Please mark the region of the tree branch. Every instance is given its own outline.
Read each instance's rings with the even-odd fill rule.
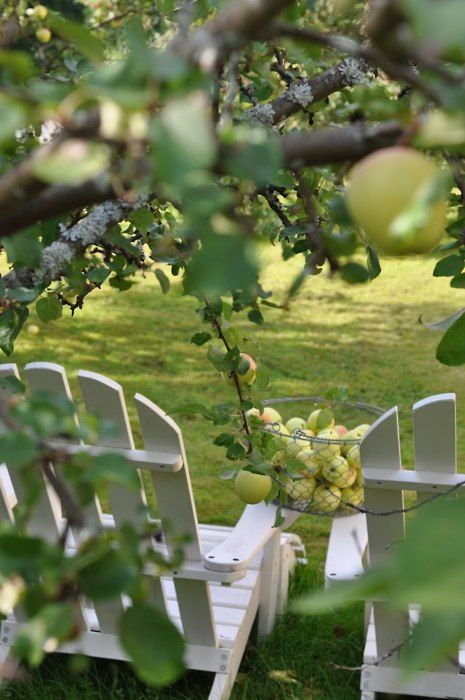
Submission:
[[[267,26],[280,12],[293,3],[294,0],[233,0],[223,9],[206,25],[194,31],[186,38],[182,33],[174,38],[169,47],[188,60],[198,65],[206,72],[215,71],[232,53],[245,45],[250,41],[265,35]]]

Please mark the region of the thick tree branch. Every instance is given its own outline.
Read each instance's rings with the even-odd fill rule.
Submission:
[[[369,65],[362,59],[352,58],[346,59],[335,66],[311,78],[299,79],[293,79],[289,84],[284,94],[272,100],[258,104],[248,110],[246,115],[268,126],[274,125],[286,118],[342,89],[342,88],[363,82]]]
[[[20,287],[33,287],[43,285],[60,278],[66,271],[73,259],[89,246],[97,243],[103,239],[110,228],[124,218],[129,212],[142,206],[147,200],[139,198],[130,203],[122,200],[113,201],[107,201],[97,207],[89,214],[71,227],[62,229],[61,237],[43,250],[42,265],[40,269],[20,268],[12,270],[1,278],[6,289]]]
[[[356,161],[375,150],[396,144],[404,131],[399,122],[384,122],[378,125],[368,124],[363,124],[310,132],[300,131],[283,136],[280,141],[283,153],[285,167],[295,170],[303,167],[350,161]]]
[[[283,10],[292,4],[294,0],[232,0],[229,4],[217,14],[211,22],[192,32],[186,39],[182,33],[172,41],[171,48],[188,60],[199,65],[204,71],[209,72],[215,71],[233,52],[242,47],[252,40],[264,36],[269,23]]]

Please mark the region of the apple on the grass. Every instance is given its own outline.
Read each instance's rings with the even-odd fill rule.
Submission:
[[[248,354],[241,352],[240,355],[241,360],[249,364],[244,373],[235,372],[240,386],[243,387],[252,385],[255,380],[257,365],[254,359]],[[221,373],[225,382],[234,387],[236,386],[232,373]]]
[[[268,495],[272,487],[272,478],[268,475],[256,474],[246,470],[242,469],[237,475],[235,479],[235,491],[240,500],[248,504],[256,504],[264,500]]]
[[[446,225],[447,197],[444,193],[434,197],[434,188],[441,173],[439,166],[432,160],[417,150],[401,146],[396,146],[378,150],[359,161],[351,170],[346,193],[347,205],[353,219],[365,232],[373,244],[387,254],[398,255],[426,253],[436,247],[442,239]],[[410,222],[404,215],[413,209],[419,210],[420,218]]]

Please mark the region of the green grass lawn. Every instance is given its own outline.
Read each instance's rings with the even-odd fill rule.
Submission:
[[[243,323],[259,339],[271,376],[270,397],[310,394],[316,395],[337,384],[347,385],[353,396],[388,408],[397,403],[401,412],[404,464],[411,464],[412,454],[409,411],[413,402],[430,394],[455,390],[458,397],[459,454],[465,441],[465,370],[441,366],[435,359],[435,348],[440,336],[427,331],[417,320],[421,314],[427,321],[440,319],[463,305],[460,291],[449,289],[447,279],[432,278],[433,259],[384,260],[382,276],[367,286],[348,286],[323,274],[309,280],[289,313],[269,309],[263,328]],[[73,388],[79,367],[105,374],[123,384],[132,418],[134,414],[131,398],[138,390],[168,410],[174,403],[195,400],[217,402],[231,398],[231,389],[222,383],[205,358],[205,349],[189,345],[189,338],[198,328],[194,311],[197,302],[175,288],[168,296],[163,296],[153,275],[126,293],[105,290],[96,294],[74,318],[40,326],[39,336],[23,333],[11,358],[20,367],[32,360],[51,361],[66,365]],[[233,695],[235,699],[294,698],[348,700],[358,698],[359,674],[332,670],[330,661],[352,665],[362,662],[362,607],[358,605],[343,613],[318,618],[283,617],[267,642],[257,647],[251,639]],[[0,697],[25,700],[90,698],[95,699],[204,698],[212,678],[207,674],[190,674],[172,689],[160,692],[144,689],[122,663],[93,663],[87,673],[71,674],[65,658],[53,657],[25,686],[5,688]],[[241,511],[231,483],[217,478],[223,467],[222,450],[211,445],[212,427],[199,418],[179,419],[185,438],[200,521],[233,525]],[[293,595],[321,584],[324,556],[330,520],[302,516],[293,529],[305,539],[309,561],[308,569],[299,571],[293,585]],[[277,301],[283,296],[298,263],[282,263],[272,252],[266,259],[265,287],[273,287]]]

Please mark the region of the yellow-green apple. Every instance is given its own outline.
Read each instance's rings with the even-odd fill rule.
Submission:
[[[271,460],[271,464],[275,467],[279,467],[282,468],[284,467],[286,462],[289,458],[290,457],[286,454],[285,450],[278,450],[273,456]]]
[[[249,417],[253,417],[259,419],[261,419],[261,415],[259,409],[254,407],[246,411],[246,416]]]
[[[356,476],[356,469],[350,466],[346,460],[342,457],[338,456],[324,464],[322,468],[322,476],[329,482],[341,488],[346,488],[351,486],[355,482]]]
[[[317,409],[310,413],[307,422],[309,429],[317,433],[322,430],[334,427],[335,422],[334,417],[331,411],[325,407],[321,409]]]
[[[48,28],[44,27],[42,27],[36,30],[36,38],[42,43],[47,43],[50,41],[51,37],[51,32]]]
[[[291,434],[296,430],[305,430],[307,427],[307,422],[303,418],[297,417],[292,417],[285,424]]]
[[[239,384],[241,387],[248,386],[252,385],[255,380],[256,376],[256,370],[257,366],[255,360],[249,355],[245,353],[241,352],[240,355],[240,359],[248,363],[248,367],[245,373],[241,374],[237,372],[236,373]],[[235,383],[234,378],[232,373],[222,373],[224,381],[234,387],[236,386]]]
[[[303,478],[297,479],[289,479],[285,485],[285,489],[290,498],[297,502],[310,500],[316,488],[316,480],[310,476],[304,476]]]
[[[363,488],[355,483],[352,487],[345,488],[341,490],[341,503],[354,506],[359,506],[363,503],[364,495]]]
[[[350,449],[359,442],[362,436],[360,434],[355,428],[346,432],[342,438],[343,442],[341,444],[341,452],[345,457]]]
[[[324,462],[330,460],[334,457],[340,455],[340,445],[336,442],[331,442],[334,440],[339,440],[339,434],[333,429],[327,429],[319,432],[317,435],[318,440],[313,442],[313,448],[315,452],[315,458],[320,461]]]
[[[295,455],[295,459],[299,461],[303,464],[305,468],[302,473],[306,476],[314,476],[320,472],[321,468],[321,463],[315,459],[315,452],[310,449],[302,449]]]
[[[335,484],[322,484],[317,486],[313,494],[311,507],[316,511],[324,513],[330,513],[335,511],[339,507],[341,498],[341,491]]]
[[[429,205],[428,199],[441,172],[439,166],[425,155],[413,149],[401,146],[395,146],[378,150],[359,161],[350,172],[346,195],[348,208],[356,224],[362,228],[373,243],[386,253],[396,255],[428,252],[439,244],[443,236],[446,223],[447,197],[441,194]],[[423,209],[426,213],[425,220],[420,220],[414,226],[402,225],[401,216],[415,205],[420,206],[424,199]]]
[[[349,465],[359,470],[361,469],[360,449],[359,445],[355,445],[348,451],[346,459]]]
[[[248,504],[255,504],[264,500],[268,495],[272,487],[272,478],[268,475],[256,474],[242,469],[237,475],[235,479],[235,491],[240,500]]]
[[[339,435],[339,437],[343,437],[347,432],[347,428],[343,425],[335,425],[334,428],[338,433]]]
[[[269,406],[265,406],[261,415],[261,419],[265,424],[274,423],[283,423],[282,418],[279,412],[271,407]]]
[[[48,14],[48,9],[43,5],[38,5],[34,6],[33,11],[34,16],[35,16],[41,21],[45,20]]]
[[[315,437],[315,433],[310,430],[303,430],[299,436],[295,435],[291,435],[291,439],[289,442],[296,446],[299,450],[302,449],[311,449],[312,447],[311,438]],[[297,450],[293,450],[294,454],[297,454]]]

